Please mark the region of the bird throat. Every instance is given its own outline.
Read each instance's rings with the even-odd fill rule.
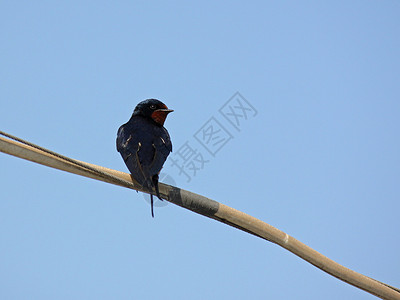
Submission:
[[[168,112],[162,111],[155,111],[151,114],[151,118],[157,123],[163,126],[165,121],[168,114]]]

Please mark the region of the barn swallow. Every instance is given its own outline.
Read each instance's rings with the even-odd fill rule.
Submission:
[[[158,183],[159,173],[165,161],[172,150],[172,145],[169,134],[165,127],[163,126],[168,114],[173,111],[160,101],[156,99],[148,99],[139,103],[136,107],[129,121],[120,127],[117,134],[116,146],[132,176],[136,181],[150,192],[151,202],[151,211],[152,217],[154,217],[153,200],[153,195],[154,191],[158,198],[162,200],[159,193]]]

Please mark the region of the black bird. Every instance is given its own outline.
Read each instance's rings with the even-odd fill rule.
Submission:
[[[172,145],[168,131],[163,126],[168,114],[173,111],[160,101],[156,99],[148,99],[139,103],[136,107],[129,121],[121,126],[118,131],[116,142],[117,149],[120,153],[133,178],[151,193],[151,211],[152,217],[154,217],[153,202],[153,197],[154,189],[158,198],[162,200],[159,193],[158,185],[159,173],[164,163],[172,149]]]

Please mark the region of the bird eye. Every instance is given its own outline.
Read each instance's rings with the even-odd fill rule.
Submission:
[[[154,110],[155,108],[156,110],[156,106],[154,105],[150,105],[150,109]]]

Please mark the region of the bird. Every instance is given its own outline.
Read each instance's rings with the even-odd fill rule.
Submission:
[[[159,177],[159,173],[168,156],[172,151],[172,143],[168,132],[164,125],[167,115],[174,111],[167,107],[164,103],[156,99],[147,99],[137,104],[129,121],[118,128],[116,146],[133,178],[144,188],[150,192],[151,204],[151,214],[154,219],[153,196],[154,190],[157,197],[162,201],[159,191],[158,183]]]

